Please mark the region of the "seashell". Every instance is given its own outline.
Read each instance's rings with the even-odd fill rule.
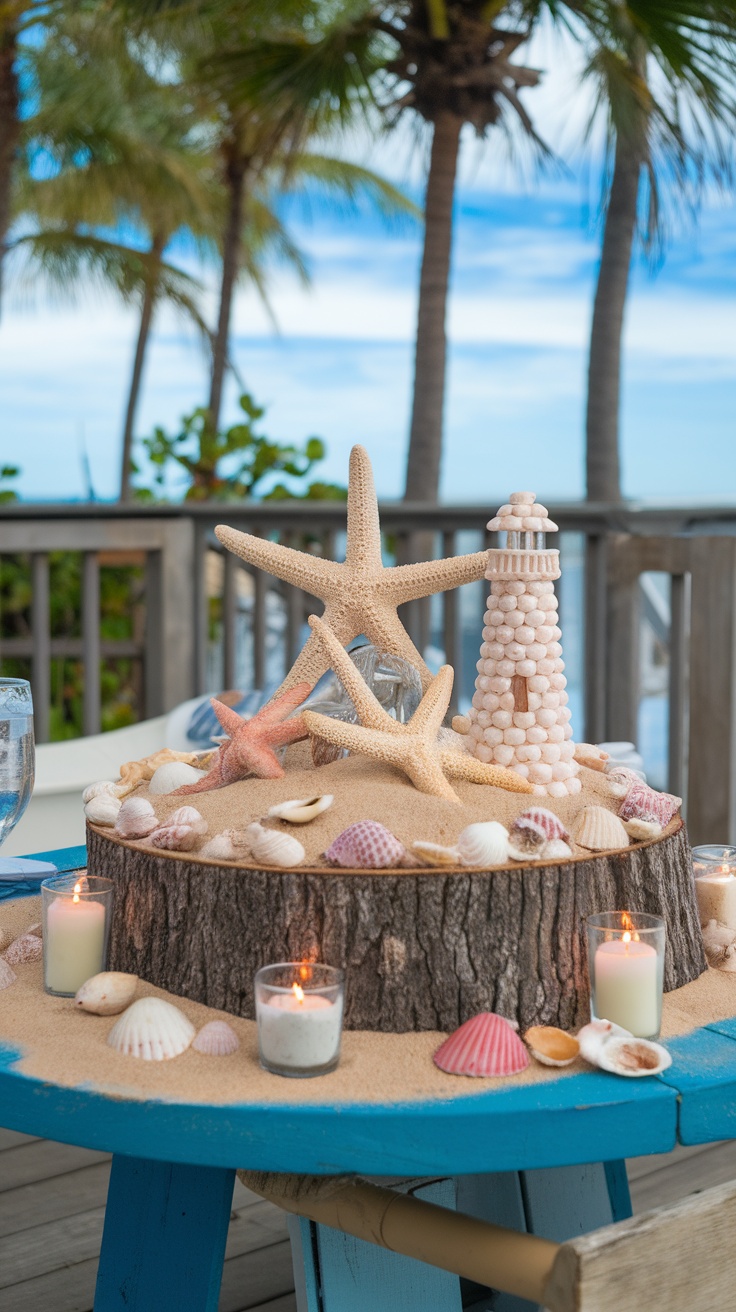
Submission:
[[[462,865],[485,868],[503,864],[508,861],[509,849],[509,834],[501,822],[489,821],[469,824],[461,833],[457,841],[457,848]]]
[[[542,850],[542,858],[550,861],[554,860],[561,861],[572,857],[573,853],[569,844],[562,839],[559,838],[548,841]]]
[[[14,940],[7,949],[4,955],[6,962],[11,965],[25,964],[40,960],[43,954],[42,940],[34,934],[27,932]]]
[[[424,864],[436,867],[447,867],[462,864],[458,848],[439,845],[434,843],[419,841],[413,841],[412,846],[412,851],[420,860]]]
[[[7,988],[16,980],[17,976],[5,959],[0,958],[0,990]]]
[[[277,804],[269,808],[267,816],[297,824],[307,823],[313,819],[331,806],[334,800],[333,795],[326,794],[304,799],[289,801]]]
[[[14,932],[6,928],[0,927],[0,953],[2,953],[12,942],[15,936]]]
[[[568,840],[570,835],[561,819],[548,809],[541,807],[534,807],[528,809],[517,817],[512,826],[512,831],[527,825],[535,826],[542,831],[548,840],[559,839]]]
[[[200,835],[206,834],[208,827],[208,823],[204,816],[194,807],[190,805],[185,805],[180,807],[168,816],[164,823],[167,825],[187,825],[191,827]]]
[[[82,794],[82,799],[84,804],[89,803],[92,799],[102,795],[107,795],[116,797],[120,796],[121,785],[112,781],[101,781],[92,784],[85,788]]]
[[[702,929],[704,949],[709,965],[716,969],[727,972],[736,972],[736,931],[712,919]]]
[[[200,849],[199,856],[215,860],[235,861],[241,858],[242,852],[235,844],[233,840],[232,831],[225,831],[214,836]]]
[[[633,1037],[627,1030],[605,1019],[591,1021],[579,1030],[577,1037],[581,1055],[589,1064],[598,1065],[598,1055],[603,1045],[612,1037]]]
[[[633,786],[643,782],[641,776],[634,771],[622,766],[616,766],[606,771],[606,784],[610,797],[624,799]]]
[[[405,855],[404,845],[390,831],[377,821],[371,820],[363,820],[354,823],[338,835],[325,853],[325,860],[330,864],[348,868],[373,869],[393,868],[400,865]]]
[[[121,1012],[131,1003],[135,993],[138,981],[138,975],[112,971],[99,973],[91,977],[80,987],[75,996],[75,1004],[84,1011],[101,1016],[115,1015]]]
[[[36,922],[29,927],[25,932],[27,934],[31,934],[36,935],[39,939],[42,938],[42,927],[41,922]]]
[[[452,720],[451,725],[452,729],[458,734],[465,735],[469,733],[471,726],[471,721],[469,717],[464,715],[455,715]]]
[[[667,1069],[672,1063],[671,1055],[662,1045],[646,1039],[613,1036],[609,1038],[600,1048],[596,1064],[603,1070],[627,1077],[639,1077],[656,1075]]]
[[[621,820],[612,812],[600,806],[589,806],[584,808],[579,818],[574,835],[577,844],[592,851],[601,851],[625,848],[629,845],[629,837]]]
[[[159,821],[151,804],[144,798],[128,798],[122,804],[115,823],[115,831],[125,838],[134,839],[145,837],[159,826]]]
[[[211,1056],[226,1056],[231,1054],[239,1048],[239,1040],[231,1026],[226,1022],[219,1020],[207,1022],[197,1034],[192,1043],[192,1048],[200,1053]]]
[[[183,824],[176,825],[166,824],[157,828],[148,836],[147,841],[154,847],[165,850],[182,851],[192,851],[199,840],[199,834],[191,825]]]
[[[168,761],[157,767],[150,780],[149,787],[149,794],[164,795],[173,791],[187,784],[194,783],[205,775],[206,771],[197,769],[183,761]]]
[[[101,826],[114,826],[121,807],[121,800],[110,793],[99,793],[87,802],[84,807],[85,818],[92,823]]]
[[[580,1054],[579,1040],[556,1027],[536,1026],[529,1029],[524,1036],[524,1040],[537,1061],[545,1065],[559,1067],[569,1066]]]
[[[522,820],[521,824],[516,820],[509,831],[508,840],[508,849],[509,855],[513,860],[520,861],[537,860],[542,858],[543,851],[549,841],[544,831],[540,826],[529,820]]]
[[[154,997],[145,997],[131,1004],[123,1013],[108,1034],[107,1043],[122,1055],[132,1056],[145,1060],[166,1060],[178,1056],[189,1047],[195,1035],[195,1029],[183,1012],[167,1001]]]
[[[662,835],[663,829],[660,824],[650,821],[636,818],[625,822],[625,828],[630,838],[636,841],[644,841],[656,839]]]
[[[483,1012],[464,1023],[442,1043],[433,1056],[434,1064],[447,1073],[476,1077],[508,1076],[519,1073],[529,1065],[529,1059],[526,1049],[511,1024],[503,1018],[491,1012]]]
[[[682,804],[682,799],[670,794],[657,791],[638,779],[628,791],[618,812],[622,820],[629,821],[637,819],[655,823],[665,827],[670,823]]]
[[[304,860],[305,851],[301,843],[290,835],[276,830],[267,829],[258,823],[253,823],[248,826],[246,831],[249,839],[252,856],[256,861],[268,866],[274,866],[287,868],[297,866]]]
[[[608,754],[595,745],[584,743],[576,743],[573,759],[581,766],[598,771],[604,771],[606,762],[609,759]]]

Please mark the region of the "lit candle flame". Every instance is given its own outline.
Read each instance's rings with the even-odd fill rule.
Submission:
[[[629,939],[630,937],[630,931],[633,931],[634,927],[633,920],[627,912],[622,912],[621,917],[621,925],[624,930],[629,931]]]
[[[298,1003],[303,1003],[304,997],[304,992],[298,983],[295,982],[292,987],[292,990],[295,998]]]
[[[627,931],[623,935],[623,942],[627,944],[631,942],[632,937],[631,933]]]
[[[79,895],[81,891],[81,882],[77,882],[74,887],[73,894],[74,892],[73,901],[74,903],[78,903],[80,900]]]

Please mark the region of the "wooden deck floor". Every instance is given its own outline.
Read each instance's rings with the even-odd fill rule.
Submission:
[[[5,1312],[91,1312],[109,1172],[108,1156],[0,1129],[0,1308]],[[235,1189],[219,1312],[295,1312],[292,1269],[284,1214],[246,1191],[238,1182]],[[635,1212],[670,1203],[690,1193],[736,1178],[736,1143],[732,1142],[682,1150],[664,1156],[635,1159],[628,1164]]]

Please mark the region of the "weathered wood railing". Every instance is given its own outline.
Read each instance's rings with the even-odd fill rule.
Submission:
[[[222,552],[213,534],[218,521],[338,558],[344,549],[345,506],[340,503],[272,503],[218,506],[11,505],[0,512],[0,554],[28,557],[32,588],[28,636],[0,637],[0,659],[23,657],[30,660],[39,742],[48,737],[52,661],[71,656],[84,666],[83,732],[92,733],[100,727],[100,662],[123,657],[139,662],[143,673],[140,717],[155,715],[200,692],[236,685],[243,667],[239,650],[246,614],[252,685],[263,686],[276,659],[268,647],[279,639],[281,664],[292,660],[301,642],[303,621],[319,602]],[[585,557],[584,656],[580,673],[584,694],[584,735],[588,740],[636,739],[640,686],[640,627],[646,619],[639,583],[641,574],[656,570],[671,576],[669,643],[669,786],[686,796],[692,841],[725,841],[736,837],[736,507],[646,506],[578,503],[550,507],[559,526],[562,555]],[[436,556],[471,550],[495,540],[482,529],[499,495],[480,505],[429,507],[392,502],[381,507],[387,558],[411,559],[431,533]],[[456,696],[472,694],[473,664],[463,659],[479,636],[486,588],[477,587],[471,624],[459,594],[451,593],[433,604],[411,603],[403,619],[419,646],[431,638],[458,672]],[[100,562],[132,555],[144,563],[145,621],[140,636],[124,641],[101,641],[99,623]],[[49,619],[49,552],[80,552],[83,559],[79,635],[51,635]],[[210,638],[212,598],[217,598],[217,642]],[[280,639],[268,617],[277,613],[283,634]]]

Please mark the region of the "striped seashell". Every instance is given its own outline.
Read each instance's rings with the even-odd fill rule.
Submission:
[[[202,835],[206,833],[208,828],[208,822],[195,807],[189,805],[185,805],[180,807],[168,816],[165,822],[168,825],[187,825],[193,828],[198,834]]]
[[[17,977],[15,973],[4,959],[0,957],[0,991],[6,988],[14,983]]]
[[[600,806],[587,806],[581,813],[574,835],[576,843],[580,846],[592,851],[618,850],[629,846],[629,836],[621,819],[612,812]]]
[[[457,841],[457,848],[462,865],[484,868],[502,865],[508,861],[509,849],[509,835],[502,823],[495,821],[473,823],[467,826],[461,833]]]
[[[375,869],[393,868],[400,865],[405,855],[404,845],[390,831],[377,821],[371,820],[363,820],[354,823],[338,835],[325,853],[325,860],[330,864],[346,868]]]
[[[638,779],[627,793],[619,810],[619,814],[622,820],[627,821],[638,819],[661,825],[664,829],[676,814],[682,804],[682,799],[670,794],[656,791]]]
[[[123,837],[131,839],[142,838],[154,831],[159,825],[158,818],[151,804],[146,799],[131,797],[122,803],[115,825],[115,831]]]
[[[167,1060],[178,1056],[189,1047],[195,1035],[195,1028],[181,1010],[166,1001],[155,997],[146,997],[132,1003],[119,1018],[108,1034],[107,1043],[121,1054],[154,1061]]]
[[[434,1063],[442,1070],[450,1074],[487,1078],[518,1074],[529,1065],[528,1053],[518,1035],[507,1020],[493,1013],[483,1012],[464,1023],[446,1039],[433,1055]]]
[[[290,835],[281,831],[268,829],[255,821],[246,828],[253,860],[267,866],[290,868],[298,865],[305,859],[305,849],[299,841]]]
[[[192,1048],[202,1054],[210,1056],[226,1056],[235,1052],[239,1046],[239,1040],[233,1029],[227,1022],[217,1020],[206,1023],[197,1034],[192,1043]]]
[[[509,856],[515,861],[536,860],[541,859],[543,850],[549,840],[544,830],[541,826],[530,820],[520,817],[512,826],[509,832],[508,845]]]
[[[561,819],[548,809],[541,807],[534,807],[528,809],[516,818],[512,829],[524,827],[527,823],[542,830],[548,840],[558,839],[569,840],[570,835]]]
[[[41,959],[43,954],[42,940],[33,933],[25,933],[14,940],[5,952],[5,961],[10,965],[26,964]]]

